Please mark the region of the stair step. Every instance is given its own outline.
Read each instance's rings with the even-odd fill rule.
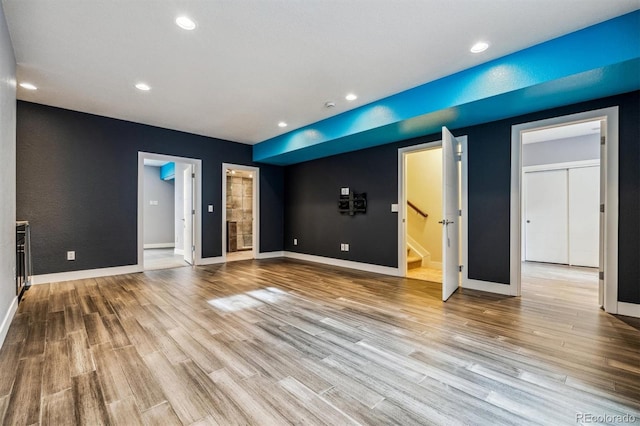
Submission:
[[[418,268],[422,266],[422,260],[420,257],[416,256],[409,256],[407,259],[407,265],[408,269],[413,269]]]

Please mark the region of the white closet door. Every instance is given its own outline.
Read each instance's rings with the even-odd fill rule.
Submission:
[[[567,169],[556,170],[525,173],[525,225],[526,229],[525,260],[531,261],[566,264],[568,263],[568,176]]]
[[[569,169],[569,264],[578,266],[599,267],[599,218],[600,166]]]

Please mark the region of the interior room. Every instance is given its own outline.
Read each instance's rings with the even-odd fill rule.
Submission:
[[[0,420],[2,424],[154,425],[423,424],[636,424],[640,418],[640,53],[640,7],[637,0],[593,1],[546,0],[520,1],[506,8],[504,1],[373,1],[370,8],[358,2],[248,0],[240,2],[154,1],[152,11],[147,2],[0,0]]]

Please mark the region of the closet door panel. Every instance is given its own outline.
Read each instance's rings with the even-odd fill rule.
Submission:
[[[569,264],[579,266],[598,267],[599,261],[599,216],[600,166],[569,169]]]

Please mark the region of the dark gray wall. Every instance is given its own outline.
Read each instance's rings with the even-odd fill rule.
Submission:
[[[394,267],[397,267],[397,215],[390,212],[390,204],[397,201],[397,151],[399,147],[440,140],[440,134],[415,139],[293,165],[286,168],[285,181],[285,250]],[[619,301],[640,303],[640,275],[638,257],[640,250],[640,175],[639,171],[640,157],[640,91],[568,106],[461,129],[454,129],[454,135],[468,135],[469,169],[469,278],[508,284],[510,275],[509,250],[511,125],[612,106],[620,105],[619,242]],[[338,192],[342,186],[350,186],[353,190],[367,192],[370,201],[367,214],[353,217],[341,216],[337,211]],[[350,252],[340,252],[340,242],[350,243]],[[293,246],[293,238],[298,238],[298,246]]]
[[[34,274],[40,274],[137,264],[137,181],[138,151],[202,159],[202,258],[221,256],[221,164],[225,162],[252,165],[252,146],[246,145],[26,102],[17,102],[17,212],[19,217],[32,222]],[[260,165],[261,252],[282,251],[283,219],[283,170],[277,166]],[[66,250],[75,250],[77,261],[65,261]],[[214,213],[206,213],[207,204],[214,204]]]

